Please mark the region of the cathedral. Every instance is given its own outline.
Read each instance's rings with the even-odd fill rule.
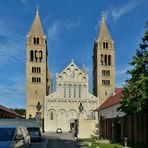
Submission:
[[[86,69],[84,65],[80,69],[75,63],[73,59],[66,68],[61,72],[56,74],[56,88],[55,92],[52,92],[52,81],[49,68],[47,59],[48,53],[46,36],[44,34],[42,26],[39,15],[39,12],[37,8],[35,17],[31,28],[27,36],[26,51],[26,118],[35,118],[37,111],[37,104],[40,104],[40,109],[41,117],[44,122],[44,127],[45,131],[56,131],[57,128],[62,128],[63,131],[69,131],[73,129],[75,122],[78,118],[79,112],[79,106],[82,105],[83,107],[83,114],[85,119],[97,120],[97,116],[94,110],[105,101],[108,97],[114,93],[114,85],[115,81],[114,78],[115,76],[114,71],[115,67],[114,62],[114,43],[107,28],[104,16],[102,16],[101,24],[98,36],[94,43],[93,56],[93,95],[89,91],[88,74]]]
[[[83,110],[84,118],[95,120],[97,117],[94,112],[94,109],[96,109],[98,105],[98,98],[89,93],[88,75],[85,69],[84,64],[82,69],[78,68],[72,59],[72,62],[60,73],[56,75],[56,91],[45,98],[45,105],[44,103],[45,109],[45,131],[56,131],[57,128],[62,128],[63,131],[69,131],[73,129],[74,127],[75,120],[78,119],[79,110],[79,106],[81,102],[82,104],[84,109]]]

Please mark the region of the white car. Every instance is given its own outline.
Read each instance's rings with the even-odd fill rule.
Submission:
[[[56,133],[62,133],[62,129],[61,128],[57,128]]]

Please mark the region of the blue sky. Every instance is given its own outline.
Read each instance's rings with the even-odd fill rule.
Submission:
[[[0,104],[7,107],[16,108],[25,107],[26,70],[26,50],[25,46],[26,42],[26,36],[29,31],[35,16],[37,2],[39,6],[39,12],[43,27],[48,40],[48,63],[54,83],[54,92],[55,90],[55,73],[60,72],[70,63],[71,59],[81,68],[83,63],[85,64],[89,75],[90,92],[92,92],[92,58],[94,41],[97,36],[101,17],[101,12],[104,11],[108,28],[115,44],[116,79],[116,87],[121,87],[127,77],[125,73],[129,68],[128,62],[130,62],[139,44],[144,31],[145,20],[148,20],[148,0],[74,0],[10,0],[1,0],[0,7]]]

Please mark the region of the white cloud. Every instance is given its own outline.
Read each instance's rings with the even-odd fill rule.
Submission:
[[[0,66],[11,62],[22,61],[24,57],[25,60],[25,57],[24,50],[22,50],[24,45],[23,40],[24,40],[18,33],[13,30],[15,30],[13,26],[16,26],[13,24],[9,23],[3,19],[3,20],[0,21]],[[14,37],[15,35],[15,39]]]
[[[122,69],[117,69],[116,72],[116,76],[118,76],[125,75],[128,69],[129,68],[126,68]]]
[[[141,2],[137,1],[133,1],[131,2],[130,2],[124,5],[116,7],[113,7],[112,9],[104,11],[104,13],[106,20],[110,21],[111,20],[115,21],[122,17],[124,15],[131,11],[135,8],[141,4]]]
[[[55,22],[53,25],[48,28],[48,35],[49,41],[53,41],[56,40],[59,34],[60,28],[60,23],[59,22]]]
[[[69,21],[65,22],[66,23],[62,25],[66,27],[65,28],[69,29],[79,27],[80,23],[78,20],[75,22],[74,22]]]
[[[70,20],[65,20],[63,21],[58,21],[53,23],[48,29],[48,34],[49,42],[57,40],[60,34],[63,29],[70,30],[70,29],[78,27],[80,24],[78,20],[77,20],[74,22]]]
[[[6,44],[0,43],[0,66],[8,63],[13,62],[21,61],[25,59],[25,55],[23,49],[22,51],[23,46],[21,45],[21,41],[19,42],[12,40],[10,40],[5,43]]]
[[[140,3],[138,1],[136,2],[132,2],[122,6],[123,7],[115,8],[113,9],[111,13],[114,20],[117,20],[118,19],[123,15],[127,13],[137,7]]]
[[[26,3],[26,0],[21,0],[22,3]]]
[[[116,77],[120,76],[119,77],[122,75],[124,75],[128,76],[126,73],[127,71],[133,68],[131,65],[126,65],[128,66],[123,66],[125,67],[121,69],[117,68],[116,71]]]
[[[15,108],[19,106],[21,106],[19,105],[26,107],[24,106],[25,102],[25,94],[19,91],[18,90],[18,86],[14,84],[13,85],[9,85],[4,84],[0,85],[0,91],[1,89],[0,94],[0,104],[1,104],[7,107]]]

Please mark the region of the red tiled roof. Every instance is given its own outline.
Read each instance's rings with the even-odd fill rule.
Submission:
[[[115,88],[115,94],[123,91],[123,88]]]
[[[107,108],[119,103],[122,99],[121,96],[123,88],[122,90],[122,88],[118,88],[116,91],[116,94],[113,96],[111,96],[98,108],[95,110],[99,111],[103,109]]]
[[[21,115],[14,111],[5,107],[1,105],[0,106],[0,110],[2,110],[10,113],[16,115],[20,117],[23,117]]]

